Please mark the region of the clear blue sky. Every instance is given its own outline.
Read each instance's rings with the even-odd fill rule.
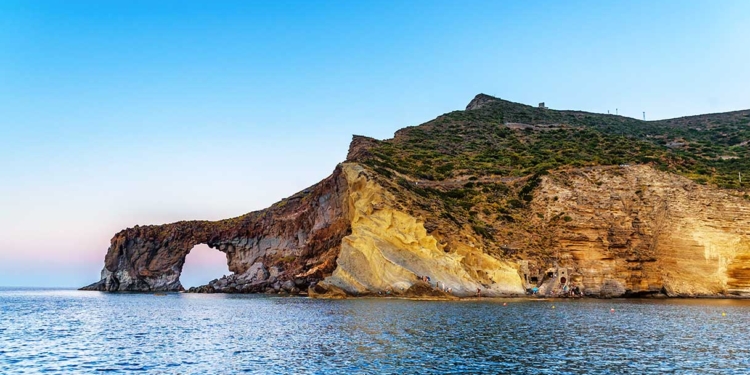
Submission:
[[[0,285],[77,286],[96,281],[112,234],[134,224],[156,224],[186,219],[220,219],[262,208],[326,177],[345,156],[352,133],[388,139],[396,129],[424,122],[451,110],[462,109],[474,95],[481,92],[532,105],[544,100],[552,108],[604,112],[618,108],[621,114],[639,117],[644,110],[650,119],[750,108],[750,1],[416,1],[53,1],[0,1]],[[207,258],[187,262],[197,279],[210,279],[226,269]]]

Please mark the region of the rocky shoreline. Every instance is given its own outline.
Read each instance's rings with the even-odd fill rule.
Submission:
[[[202,287],[192,287],[184,291],[175,293],[208,294],[256,294],[260,295],[325,299],[393,299],[427,301],[477,301],[510,300],[538,301],[553,300],[584,300],[619,299],[623,300],[632,299],[651,299],[698,300],[702,299],[713,300],[750,300],[750,296],[730,295],[673,296],[668,296],[663,294],[649,295],[638,295],[611,297],[603,297],[594,295],[577,297],[557,296],[534,296],[525,294],[500,296],[464,297],[449,295],[425,295],[400,293],[386,294],[374,294],[352,295],[344,293],[332,292],[327,291],[319,294],[308,291],[300,291],[296,293],[290,293],[283,289],[277,291],[269,291],[258,293],[229,292],[206,289]]]
[[[212,281],[208,284],[183,290],[184,293],[207,294],[256,294],[305,297],[325,299],[364,298],[383,298],[425,300],[455,301],[501,299],[545,300],[592,299],[750,299],[750,296],[726,294],[720,295],[669,295],[661,292],[655,293],[634,293],[615,296],[604,296],[596,294],[584,295],[549,295],[515,294],[485,296],[467,295],[460,296],[448,293],[426,282],[418,281],[407,289],[393,291],[353,294],[335,286],[324,283],[312,282],[302,279],[282,281],[278,280],[269,283],[247,284],[237,283],[236,277],[229,275]]]

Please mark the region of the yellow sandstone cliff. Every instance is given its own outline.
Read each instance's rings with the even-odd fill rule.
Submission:
[[[570,219],[555,226],[546,226],[552,245],[553,260],[545,262],[538,259],[530,260],[543,272],[550,269],[566,268],[571,282],[582,287],[586,294],[600,296],[645,295],[663,293],[670,296],[711,296],[744,295],[750,292],[750,205],[746,200],[718,190],[699,185],[685,178],[655,170],[647,165],[572,169],[545,176],[531,205],[534,219],[541,223],[562,215]],[[438,239],[427,232],[421,220],[395,208],[394,199],[388,192],[367,176],[364,168],[356,164],[344,164],[344,171],[349,187],[348,203],[352,214],[352,234],[343,238],[335,272],[322,283],[335,286],[353,294],[360,294],[406,290],[416,282],[417,276],[428,275],[432,281],[451,288],[456,295],[473,295],[478,287],[485,296],[521,294],[532,285],[524,278],[532,249],[520,248],[513,259],[498,259],[487,254],[479,241],[453,238],[454,242],[466,244],[447,252]]]
[[[352,234],[343,238],[336,269],[324,282],[355,294],[392,291],[397,293],[409,289],[417,280],[419,276],[429,276],[432,283],[443,289],[450,288],[455,295],[474,295],[479,288],[486,295],[522,294],[524,291],[516,264],[494,258],[482,252],[480,248],[463,246],[452,252],[446,252],[435,237],[428,234],[422,221],[395,208],[393,204],[395,199],[384,189],[367,176],[363,167],[357,164],[346,163],[343,169],[349,185],[348,204],[353,215],[351,224]]]

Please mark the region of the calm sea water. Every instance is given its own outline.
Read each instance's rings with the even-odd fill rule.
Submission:
[[[335,301],[261,296],[173,294],[162,296],[146,294],[110,294],[64,290],[0,289],[0,374],[71,373],[225,374],[229,373],[362,374],[461,373],[600,374],[623,373],[750,374],[750,301],[702,300],[605,300],[543,301],[501,300],[446,302],[364,299]]]

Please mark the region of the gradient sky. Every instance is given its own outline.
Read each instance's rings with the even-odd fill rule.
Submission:
[[[142,1],[5,1],[0,2],[0,286],[79,286],[97,281],[111,236],[121,229],[138,224],[157,224],[186,219],[222,219],[261,209],[326,177],[345,156],[352,133],[388,139],[399,128],[420,123],[464,106],[479,92],[533,105],[544,100],[550,108],[619,113],[640,118],[643,110],[652,119],[750,108],[750,1],[545,1],[523,2],[481,1]],[[194,285],[227,272],[220,253],[203,249],[189,255],[185,284]]]

